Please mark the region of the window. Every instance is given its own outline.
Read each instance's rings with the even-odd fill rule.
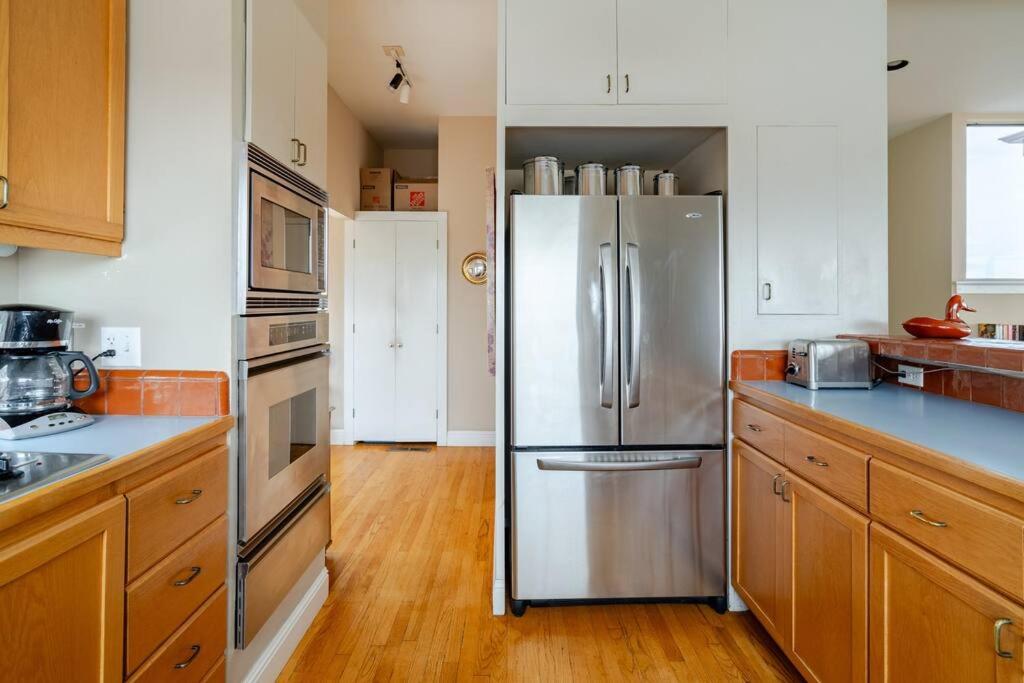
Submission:
[[[966,276],[968,280],[1024,280],[1024,125],[978,125],[966,126]]]

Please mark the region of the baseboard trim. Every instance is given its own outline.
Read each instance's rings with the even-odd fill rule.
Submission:
[[[504,580],[494,580],[492,588],[492,614],[496,616],[501,616],[505,614],[506,608],[506,601],[505,584]]]
[[[447,431],[447,446],[452,447],[483,447],[495,445],[495,432],[491,431]]]
[[[346,441],[345,435],[346,433],[344,429],[330,429],[330,445],[349,445]]]
[[[327,598],[329,589],[328,571],[325,566],[316,579],[307,590],[280,630],[243,680],[247,683],[260,683],[274,681],[281,672]]]

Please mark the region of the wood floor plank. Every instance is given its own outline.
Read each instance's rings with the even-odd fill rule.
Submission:
[[[507,681],[800,681],[800,676],[749,613],[718,615],[705,606],[673,603],[534,607],[523,618],[491,615],[494,478],[492,448],[431,448],[428,452],[388,451],[383,445],[332,448],[332,543],[326,556],[331,579],[329,598],[282,672],[279,681],[463,681],[471,683],[503,683]]]

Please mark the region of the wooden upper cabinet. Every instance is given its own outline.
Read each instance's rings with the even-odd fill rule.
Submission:
[[[619,77],[618,102],[624,104],[721,104],[726,103],[727,33],[727,0],[617,0],[617,44]]]
[[[782,466],[739,441],[733,441],[733,532],[732,541],[734,585],[744,601],[779,642],[783,643],[787,629],[783,619],[787,611],[783,604],[787,592],[784,561],[780,547],[786,536],[784,529],[786,523],[785,514],[778,491],[785,470]]]
[[[126,0],[0,0],[0,174],[5,178],[7,203],[0,211],[0,243],[119,256],[124,232],[125,85]]]
[[[327,102],[327,37],[328,6],[325,0],[249,0],[248,25],[248,76],[247,139],[293,170],[322,188],[326,186]]]
[[[6,659],[0,679],[13,681],[121,681],[124,619],[125,504],[123,498],[117,497],[0,549],[0,631],[14,656]]]
[[[784,562],[783,574],[792,590],[784,602],[785,611],[784,622],[789,624],[787,639],[794,663],[810,681],[867,681],[867,649],[868,519],[788,471],[780,499],[786,507],[786,522],[783,532],[787,537],[780,552]]]
[[[616,104],[618,75],[616,64],[616,0],[509,0],[506,5],[506,98],[509,104]]]
[[[871,526],[870,615],[871,622],[870,671],[872,681],[1024,681],[1024,651],[1021,628],[1024,623],[1024,608],[992,591],[975,580],[878,524]]]

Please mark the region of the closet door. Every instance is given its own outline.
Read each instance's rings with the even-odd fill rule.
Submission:
[[[354,419],[355,441],[394,441],[396,408],[395,395],[395,345],[396,223],[375,221],[365,222],[357,221],[355,227],[354,287],[354,376],[355,412]]]
[[[403,221],[396,224],[396,295],[395,412],[396,416],[395,441],[437,441],[437,345],[438,341],[437,278],[438,224],[434,221]]]

